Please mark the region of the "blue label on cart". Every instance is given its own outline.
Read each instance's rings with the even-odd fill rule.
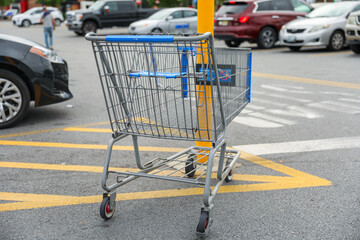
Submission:
[[[235,79],[236,73],[236,65],[218,64],[217,67],[217,71],[219,79],[219,81],[221,86],[235,86],[236,78]],[[215,81],[215,74],[214,70],[211,70],[211,75],[209,69],[202,69],[202,65],[197,63],[196,68],[196,69],[198,73],[204,73],[205,70],[208,77],[206,80],[206,85],[210,85],[210,78],[213,80],[212,84],[216,84]],[[196,84],[204,84],[204,78],[199,78],[196,80]]]

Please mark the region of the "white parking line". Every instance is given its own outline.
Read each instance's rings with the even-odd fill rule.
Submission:
[[[360,113],[360,107],[352,105],[348,103],[342,103],[334,101],[323,101],[321,102],[311,103],[307,105],[307,106],[315,108],[326,109],[324,110],[339,112],[351,114],[355,114]]]
[[[253,112],[255,113],[249,113],[250,116],[259,118],[275,122],[280,123],[286,125],[292,125],[296,124],[296,122],[291,120],[286,119],[279,117],[271,115],[258,112]]]
[[[341,138],[323,139],[315,140],[299,141],[276,143],[262,144],[244,145],[234,146],[236,149],[256,155],[274,154],[283,153],[307,152],[331,150],[337,149],[360,148],[360,135],[355,137]]]
[[[253,117],[249,117],[239,116],[237,117],[235,117],[233,121],[237,123],[252,127],[265,128],[276,128],[284,126],[285,125],[261,119]]]

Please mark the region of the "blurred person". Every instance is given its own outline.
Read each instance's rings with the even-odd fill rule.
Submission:
[[[40,24],[41,22],[44,26],[43,25],[44,30],[45,42],[47,48],[53,50],[53,30],[55,30],[55,25],[56,27],[55,21],[50,13],[51,12],[47,10],[46,7],[43,7],[43,14],[40,20]],[[49,37],[50,39],[50,46],[49,43]]]

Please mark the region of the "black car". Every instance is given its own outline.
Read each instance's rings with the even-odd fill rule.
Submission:
[[[0,34],[0,129],[13,126],[23,119],[27,112],[31,101],[35,101],[35,107],[47,105],[64,101],[73,97],[68,87],[69,78],[67,63],[59,55],[37,43],[18,37],[2,34]]]
[[[74,10],[66,12],[66,25],[70,31],[74,31],[78,35],[84,35],[90,32],[95,32],[96,34],[97,29],[107,28],[119,26],[127,26],[131,23],[138,20],[146,18],[158,10],[148,8],[138,9],[135,1],[131,0],[98,0],[86,10]]]

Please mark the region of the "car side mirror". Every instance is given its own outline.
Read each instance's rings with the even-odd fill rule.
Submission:
[[[173,16],[168,16],[167,18],[166,16],[166,21],[172,20],[173,18]]]
[[[109,7],[110,6],[105,6],[103,9],[104,13],[109,13],[110,12]]]

